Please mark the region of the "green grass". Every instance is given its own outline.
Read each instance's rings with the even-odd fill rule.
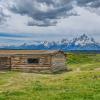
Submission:
[[[86,54],[78,54],[68,53],[67,66],[73,70],[69,72],[65,72],[61,74],[38,74],[30,73],[12,72],[0,72],[0,100],[100,100],[100,69],[99,71],[100,65],[100,54],[90,54],[92,55]],[[78,69],[80,70],[77,70]]]
[[[89,53],[91,54],[83,53],[74,53],[76,54],[72,53],[68,53],[67,56],[68,60],[67,58],[66,64],[73,70],[77,70],[78,69],[86,71],[94,70],[100,68],[100,54],[97,54],[93,53],[95,54]]]

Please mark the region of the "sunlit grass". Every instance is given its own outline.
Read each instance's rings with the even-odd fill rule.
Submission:
[[[84,55],[80,54],[72,54],[67,56],[69,58],[67,62],[68,63],[67,66],[73,70],[69,72],[65,72],[61,74],[38,74],[30,73],[12,72],[0,72],[0,100],[100,100],[100,69],[99,71],[100,65],[100,61],[99,63],[100,58],[100,54],[90,56],[86,54]],[[78,69],[80,70],[77,70]]]

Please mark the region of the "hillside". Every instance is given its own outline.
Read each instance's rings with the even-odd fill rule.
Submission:
[[[68,53],[67,56],[68,58],[66,63],[68,67],[71,71],[58,74],[38,74],[30,73],[12,72],[0,72],[0,100],[100,100],[100,54],[90,53],[92,54],[83,53],[85,54],[75,53]]]

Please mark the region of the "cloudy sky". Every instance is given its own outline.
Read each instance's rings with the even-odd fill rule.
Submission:
[[[35,40],[59,40],[63,38],[71,39],[71,38],[75,37],[84,33],[88,35],[89,36],[93,37],[98,41],[100,42],[100,0],[0,0],[0,43],[9,43],[13,41],[15,41],[12,43],[28,42],[26,41]]]

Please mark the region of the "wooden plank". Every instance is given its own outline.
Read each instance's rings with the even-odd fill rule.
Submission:
[[[10,68],[10,58],[6,57],[0,57],[0,70],[9,70]]]
[[[28,68],[32,67],[33,68],[38,67],[36,68],[41,67],[41,68],[50,67],[50,65],[48,66],[31,66],[25,65],[27,66],[19,65],[14,65],[16,66],[12,66],[12,68],[17,67],[21,67],[19,68],[23,67],[21,68],[27,67]]]
[[[28,67],[30,68],[24,67],[17,67],[17,66],[11,69],[50,69],[50,67]]]

